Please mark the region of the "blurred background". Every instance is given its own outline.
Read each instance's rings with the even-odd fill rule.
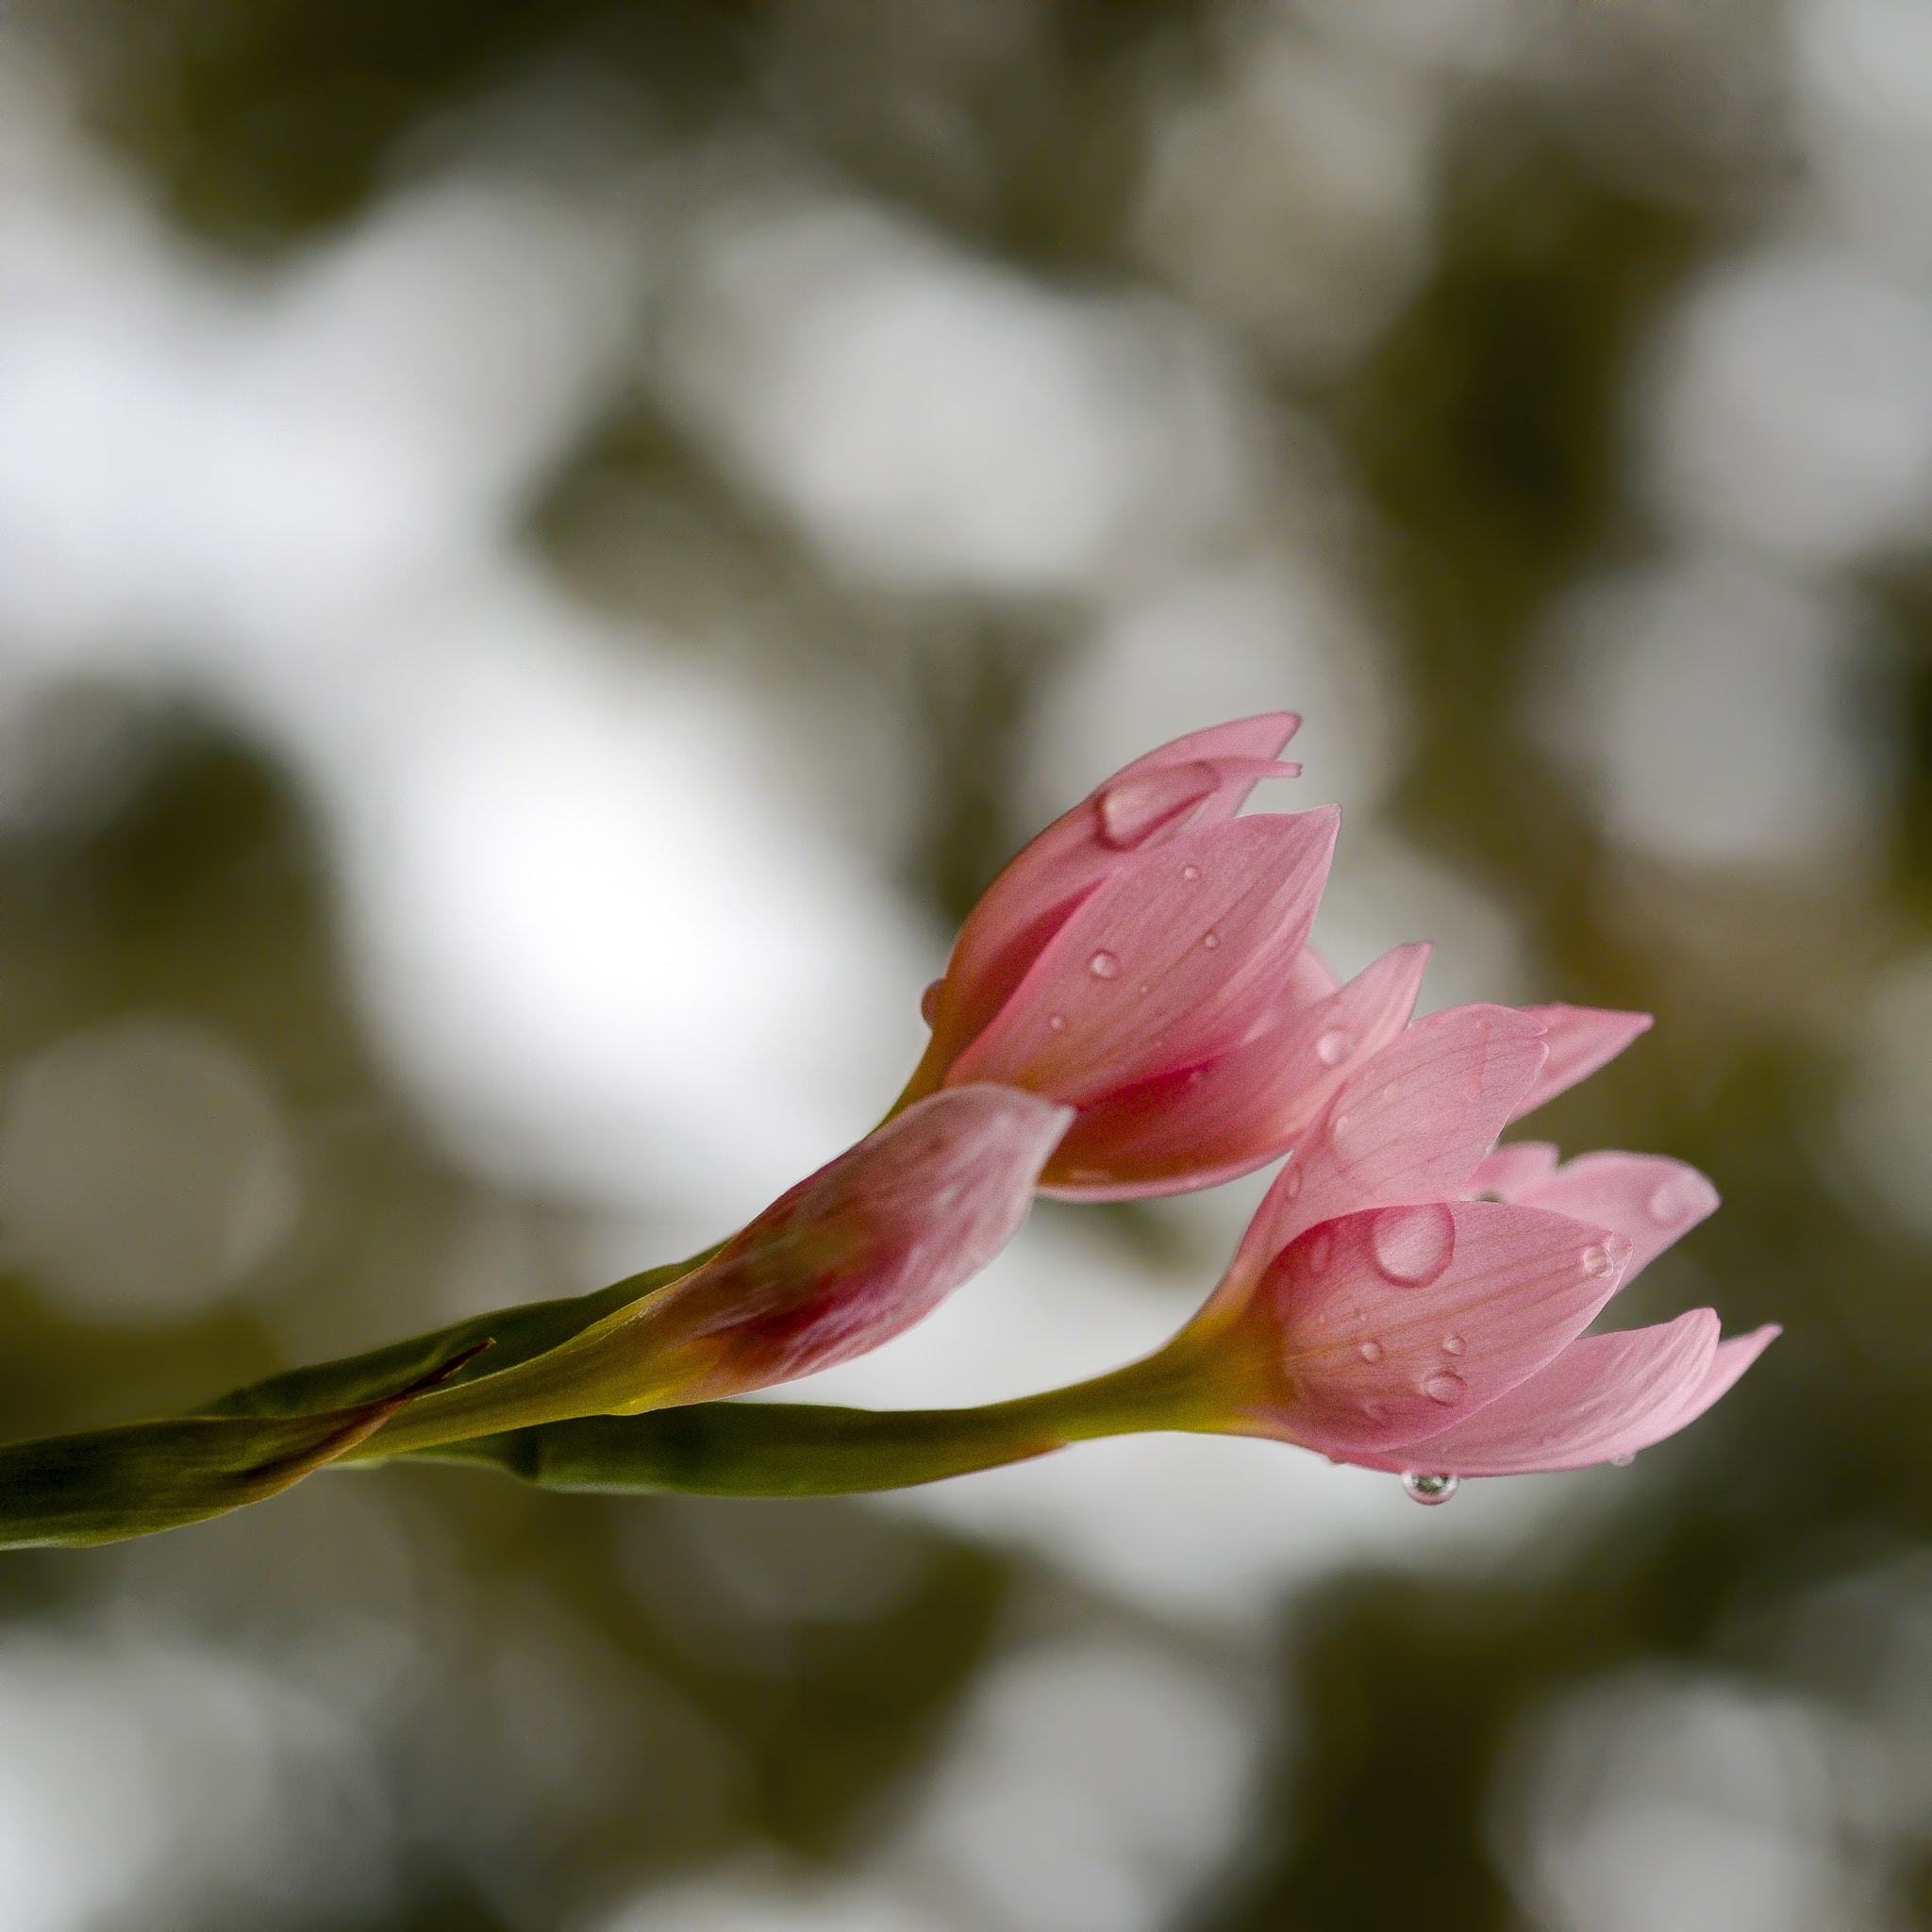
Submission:
[[[16,1437],[186,1407],[241,1380],[512,1302],[587,1289],[712,1241],[875,1120],[919,1050],[918,997],[961,913],[1010,849],[1118,763],[1180,730],[1260,708],[1303,710],[1305,777],[1266,802],[1344,807],[1321,943],[1344,973],[1398,941],[1437,940],[1426,1001],[1558,998],[1654,1009],[1657,1029],[1532,1131],[1694,1160],[1728,1205],[1626,1297],[1630,1323],[1706,1303],[1788,1335],[1720,1410],[1630,1468],[1467,1485],[1450,1509],[1417,1510],[1393,1480],[1262,1443],[1142,1438],[875,1501],[792,1505],[548,1497],[471,1470],[330,1474],[241,1515],[117,1549],[0,1558],[0,1932],[1865,1932],[1932,1924],[1932,11],[1909,0],[7,0],[0,48],[0,1417]],[[1165,1335],[1213,1281],[1257,1187],[1133,1209],[1040,1209],[1016,1247],[924,1329],[806,1392],[894,1406],[1005,1395],[1111,1364]]]

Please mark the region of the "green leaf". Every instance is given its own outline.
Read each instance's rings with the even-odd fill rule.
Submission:
[[[447,1356],[408,1385],[375,1399],[318,1413],[288,1417],[198,1416],[136,1424],[0,1446],[0,1547],[97,1544],[199,1521],[273,1495],[354,1447],[423,1393],[458,1374],[489,1344],[484,1341]]]
[[[976,1409],[875,1411],[824,1406],[732,1400],[657,1410],[634,1416],[595,1416],[541,1424],[410,1453],[396,1459],[488,1463],[543,1489],[607,1493],[683,1492],[777,1497],[849,1493],[916,1485],[1049,1453],[1072,1439],[1031,1401]]]
[[[452,1386],[497,1374],[557,1348],[609,1314],[667,1286],[708,1259],[714,1248],[685,1261],[651,1270],[585,1296],[529,1304],[469,1319],[444,1328],[336,1361],[289,1371],[234,1391],[206,1405],[201,1413],[208,1416],[302,1416],[375,1398],[463,1352],[466,1364],[488,1342],[489,1350],[473,1374],[466,1370],[446,1378]]]

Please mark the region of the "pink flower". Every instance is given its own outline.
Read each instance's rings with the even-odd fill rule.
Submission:
[[[773,1203],[701,1266],[616,1320],[607,1343],[638,1364],[638,1374],[612,1413],[706,1400],[787,1382],[870,1351],[919,1322],[1004,1247],[1026,1215],[1041,1168],[1071,1121],[1071,1110],[1026,1092],[978,1083],[954,1088],[913,1105]]]
[[[1077,1119],[1041,1178],[1046,1191],[1084,1199],[1134,1198],[1211,1186],[1277,1158],[1319,1110],[1354,1061],[1397,1034],[1410,1014],[1428,948],[1402,946],[1341,989],[1305,944],[1327,871],[1338,824],[1335,809],[1236,817],[1254,783],[1297,771],[1274,759],[1299,721],[1281,712],[1188,735],[1128,765],[1033,841],[989,889],[961,929],[946,974],[926,995],[933,1038],[905,1098],[965,1082],[991,1081],[1048,1095],[1077,1108]]]
[[[1500,1007],[1468,1007],[1429,1016],[1353,1073],[1273,1186],[1216,1294],[1169,1352],[1210,1395],[1191,1426],[1276,1437],[1365,1466],[1457,1477],[1555,1470],[1624,1457],[1685,1425],[1717,1400],[1778,1331],[1773,1326],[1721,1343],[1717,1315],[1703,1308],[1658,1326],[1586,1338],[1583,1332],[1624,1282],[1718,1205],[1715,1191],[1694,1169],[1659,1157],[1596,1153],[1560,1167],[1547,1145],[1491,1148],[1498,1131],[1546,1084],[1548,1048],[1539,1017]]]

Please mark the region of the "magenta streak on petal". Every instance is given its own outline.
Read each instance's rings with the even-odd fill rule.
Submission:
[[[1523,1205],[1541,1208],[1619,1231],[1632,1240],[1634,1256],[1624,1278],[1625,1285],[1649,1262],[1715,1210],[1721,1203],[1715,1187],[1695,1168],[1665,1157],[1605,1151],[1585,1155],[1542,1176],[1530,1179],[1507,1196]]]
[[[1629,1246],[1620,1236],[1539,1210],[1481,1202],[1439,1202],[1351,1214],[1326,1222],[1302,1236],[1272,1265],[1242,1319],[1244,1334],[1278,1332],[1279,1357],[1296,1392],[1284,1410],[1248,1417],[1248,1425],[1344,1458],[1418,1440],[1487,1407],[1547,1364],[1586,1327],[1614,1290]]]
[[[1332,1216],[1375,1205],[1458,1196],[1543,1059],[1543,1045],[1537,1025],[1511,1008],[1472,1005],[1438,1012],[1418,1021],[1354,1071],[1275,1182],[1250,1224],[1216,1301],[1242,1292],[1279,1250],[1307,1228]]]
[[[1601,1068],[1653,1024],[1651,1014],[1591,1008],[1557,1004],[1521,1009],[1542,1025],[1550,1053],[1541,1076],[1524,1098],[1512,1118],[1520,1118]]]
[[[1702,1410],[1691,1406],[1709,1374],[1718,1345],[1719,1320],[1708,1308],[1690,1311],[1669,1324],[1577,1339],[1545,1367],[1467,1420],[1385,1452],[1356,1458],[1370,1466],[1467,1475],[1498,1475],[1583,1467],[1636,1453],[1667,1436]]]
[[[950,1080],[991,1079],[1037,1091],[1077,1105],[1165,1073],[1202,1063],[1239,1044],[1259,1028],[1280,993],[1281,974],[1306,939],[1332,854],[1337,814],[1329,808],[1303,813],[1257,815],[1198,830],[1129,856],[1056,936],[1002,1010],[955,1063]]]
[[[1277,1158],[1348,1075],[1352,1063],[1327,1064],[1317,1051],[1318,1043],[1344,1029],[1364,1059],[1399,1034],[1409,1018],[1430,948],[1422,944],[1397,948],[1373,964],[1346,987],[1302,1008],[1213,1060],[1108,1094],[1084,1108],[1043,1175],[1042,1191],[1069,1199],[1106,1200],[1142,1198],[1216,1185]]]

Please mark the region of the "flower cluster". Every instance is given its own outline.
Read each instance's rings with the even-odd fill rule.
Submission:
[[[1069,1199],[1121,1200],[1208,1187],[1286,1156],[1227,1272],[1192,1323],[1148,1361],[1022,1406],[1061,1440],[1135,1427],[1266,1435],[1405,1476],[1420,1500],[1441,1500],[1460,1478],[1620,1461],[1693,1420],[1732,1384],[1777,1330],[1723,1342],[1710,1309],[1630,1332],[1584,1334],[1620,1286],[1717,1206],[1716,1191],[1695,1170],[1662,1157],[1600,1152],[1562,1165],[1544,1142],[1496,1143],[1507,1125],[1606,1063],[1650,1024],[1647,1015],[1563,1007],[1469,1006],[1412,1018],[1427,946],[1400,946],[1340,987],[1307,943],[1338,832],[1335,809],[1239,815],[1255,784],[1297,771],[1276,759],[1298,720],[1275,713],[1190,735],[1135,761],[1041,833],[986,891],[924,1002],[931,1043],[887,1125],[775,1205],[701,1268],[624,1317],[622,1359],[603,1339],[612,1412],[766,1388],[874,1346],[926,1312],[1014,1231],[1033,1187]]]

